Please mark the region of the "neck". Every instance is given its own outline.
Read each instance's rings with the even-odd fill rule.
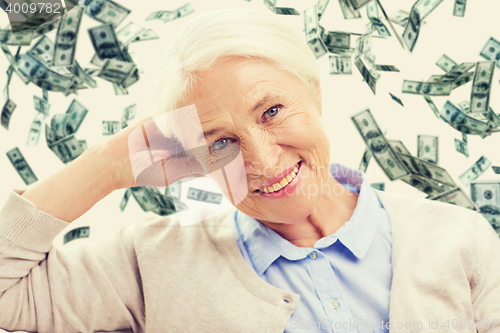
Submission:
[[[293,224],[281,224],[265,222],[266,225],[274,230],[281,236],[289,241],[293,244],[300,247],[313,247],[316,241],[335,232],[350,219],[357,203],[358,195],[344,188],[335,178],[330,175],[328,182],[324,189],[330,189],[323,192],[311,214],[301,222]],[[336,191],[331,189],[339,188],[340,185],[344,189],[340,194]]]

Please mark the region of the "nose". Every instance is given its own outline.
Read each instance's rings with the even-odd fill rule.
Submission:
[[[281,145],[275,141],[273,137],[271,136],[260,133],[256,133],[250,135],[241,140],[241,149],[245,165],[245,170],[248,176],[259,176],[271,177],[274,172],[283,153],[283,149]]]

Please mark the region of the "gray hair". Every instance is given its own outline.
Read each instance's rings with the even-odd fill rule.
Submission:
[[[184,95],[193,85],[196,80],[196,73],[208,68],[220,58],[234,56],[265,59],[275,62],[280,68],[293,74],[303,81],[310,92],[316,92],[319,88],[320,75],[318,63],[312,51],[305,41],[305,36],[301,36],[277,15],[271,12],[252,9],[226,9],[208,12],[195,17],[179,31],[167,49],[162,59],[155,83],[155,104],[154,117],[181,107],[180,103]]]

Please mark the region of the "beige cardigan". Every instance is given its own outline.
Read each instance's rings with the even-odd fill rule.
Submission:
[[[51,244],[54,239],[68,224],[36,209],[34,204],[12,191],[0,212],[0,325],[2,329],[47,332],[224,332],[281,333],[300,298],[298,294],[286,292],[264,282],[245,261],[235,241],[231,228],[234,211],[188,227],[180,227],[178,221],[171,217],[152,217],[125,228],[102,242],[59,250]],[[486,220],[478,213],[449,204],[383,192],[376,190],[390,217],[393,239],[393,281],[390,299],[390,332],[477,332],[473,329],[449,330],[443,327],[447,320],[451,328],[453,319],[478,320],[478,332],[486,332],[485,325],[478,319],[500,320],[500,239]],[[422,329],[403,329],[406,322],[422,322]],[[429,328],[429,323],[437,320],[440,327]],[[489,332],[500,332],[500,322],[496,329]]]

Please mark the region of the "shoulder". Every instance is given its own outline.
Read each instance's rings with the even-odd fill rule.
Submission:
[[[415,240],[423,244],[443,244],[458,243],[461,248],[470,250],[473,247],[477,247],[482,240],[486,238],[491,241],[500,240],[493,228],[489,223],[479,212],[451,204],[422,198],[413,197],[375,190],[388,214],[393,232],[393,237],[410,241]]]
[[[488,222],[479,212],[459,206],[447,203],[421,198],[380,191],[375,189],[376,192],[383,204],[389,216],[395,223],[404,225],[406,228],[415,229],[432,226],[434,229],[443,228],[466,229],[475,228],[477,224],[489,226],[492,229]]]

